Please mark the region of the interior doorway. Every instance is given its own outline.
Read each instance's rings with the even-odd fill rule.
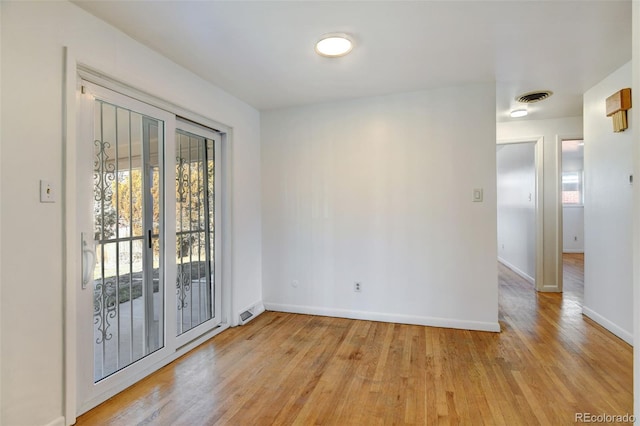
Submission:
[[[543,142],[542,138],[524,140],[498,141],[496,149],[497,201],[497,221],[498,261],[506,266],[530,282],[539,290],[543,283],[543,266],[542,247],[543,241],[542,210],[543,206],[542,191],[542,157]]]
[[[559,206],[562,232],[562,248],[561,252],[563,269],[563,281],[565,285],[564,292],[581,304],[583,296],[584,278],[584,145],[583,138],[560,138],[560,162],[559,166],[560,196],[561,205]]]
[[[584,142],[580,139],[563,139],[561,142],[561,188],[563,243],[563,253],[584,253]]]

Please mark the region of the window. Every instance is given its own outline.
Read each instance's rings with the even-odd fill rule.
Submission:
[[[576,172],[562,172],[562,201],[563,205],[583,205],[583,171],[578,171]]]

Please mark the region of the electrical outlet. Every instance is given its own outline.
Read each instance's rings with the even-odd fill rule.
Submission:
[[[362,283],[360,282],[354,282],[354,292],[361,292],[362,288]]]

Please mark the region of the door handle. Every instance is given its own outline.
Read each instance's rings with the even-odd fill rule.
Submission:
[[[81,260],[82,282],[82,289],[85,289],[91,280],[91,275],[95,266],[96,258],[95,249],[87,243],[86,235],[83,231],[81,234]]]

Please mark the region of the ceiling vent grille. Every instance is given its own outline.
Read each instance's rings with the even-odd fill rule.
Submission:
[[[536,91],[525,93],[521,95],[516,97],[515,100],[521,103],[533,103],[541,101],[546,99],[551,96],[554,92],[547,90],[541,91]]]

